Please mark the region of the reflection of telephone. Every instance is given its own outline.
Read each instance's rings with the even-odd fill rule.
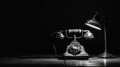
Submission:
[[[72,43],[71,41],[69,45],[67,45],[67,48],[63,55],[63,56],[68,57],[80,57],[81,55],[81,57],[85,56],[89,56],[87,52],[86,53],[85,49],[83,45],[81,45],[81,43],[76,40],[79,39],[83,37],[87,39],[93,39],[94,37],[94,35],[88,30],[74,29],[67,29],[69,30],[64,30],[65,32],[65,36],[63,33],[63,31],[62,31],[57,32],[57,37],[61,39],[64,39],[66,37],[69,39],[73,39]]]

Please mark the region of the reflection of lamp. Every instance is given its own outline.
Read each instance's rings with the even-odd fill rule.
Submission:
[[[102,30],[101,24],[95,19],[95,15],[96,16],[98,12],[97,12],[92,19],[87,21],[88,22],[84,24],[90,27],[98,30]],[[106,34],[106,28],[104,23],[103,25],[104,34],[104,38],[105,48],[104,53],[101,54],[97,57],[104,57],[102,58],[106,57],[105,58],[109,57],[113,57],[113,55],[108,53],[107,51],[107,47]]]

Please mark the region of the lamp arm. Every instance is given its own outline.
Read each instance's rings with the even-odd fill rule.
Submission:
[[[105,52],[107,52],[107,40],[106,31],[106,27],[104,23],[104,40],[105,48]]]
[[[99,11],[97,12],[96,13],[93,17],[92,19],[95,20],[96,15],[100,12]]]

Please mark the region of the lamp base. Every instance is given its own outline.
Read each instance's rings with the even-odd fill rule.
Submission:
[[[111,58],[116,57],[111,54],[107,52],[105,52],[101,54],[96,57],[103,58]]]

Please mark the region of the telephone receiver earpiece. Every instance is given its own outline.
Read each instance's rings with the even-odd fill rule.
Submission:
[[[57,32],[57,38],[64,39],[65,37],[63,33],[61,32]]]

